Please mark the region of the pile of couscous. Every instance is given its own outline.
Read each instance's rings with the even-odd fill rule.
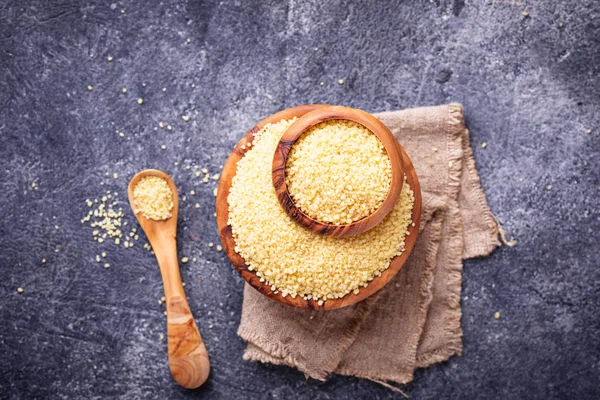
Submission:
[[[329,120],[316,125],[305,132],[291,148],[286,165],[286,182],[289,193],[296,206],[310,217],[321,222],[339,225],[350,224],[368,216],[376,211],[385,200],[390,189],[392,171],[390,159],[382,143],[372,132],[362,125],[348,120]]]
[[[156,220],[165,220],[172,216],[171,211],[174,205],[173,200],[173,193],[166,180],[157,176],[145,176],[138,181],[133,190],[133,197],[136,208],[136,212],[141,212],[146,218]]]
[[[374,228],[357,236],[346,238],[323,237],[299,226],[287,215],[278,202],[272,182],[272,158],[280,138],[294,120],[282,120],[277,123],[267,125],[254,135],[253,144],[237,164],[236,172],[228,198],[229,210],[229,221],[236,244],[235,251],[243,257],[250,269],[282,295],[317,300],[321,306],[326,299],[340,298],[351,292],[358,294],[359,290],[389,267],[391,259],[404,251],[404,239],[408,233],[415,196],[408,184],[404,184],[398,203],[386,218]]]

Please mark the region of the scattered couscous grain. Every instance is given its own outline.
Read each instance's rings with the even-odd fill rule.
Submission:
[[[496,312],[494,315],[495,320],[496,319],[500,319],[501,316],[500,312]]]
[[[216,250],[220,252],[221,250],[222,252],[223,248],[221,245],[217,245],[216,248]]]
[[[24,290],[22,287],[18,287],[17,290],[17,292],[21,294],[22,292],[23,294]]]
[[[208,242],[208,245],[211,249],[214,245],[214,243],[210,242],[209,244]]]
[[[112,56],[108,56],[107,58],[108,62],[112,62],[113,61],[113,57]]]
[[[139,105],[143,104],[143,99],[142,98],[138,98],[137,101],[137,102]]]
[[[357,236],[346,238],[324,237],[306,230],[292,221],[279,204],[272,183],[272,158],[280,137],[295,120],[283,120],[274,124],[268,124],[256,134],[252,147],[238,163],[228,198],[229,212],[229,222],[236,245],[235,251],[243,257],[248,267],[284,296],[301,296],[306,299],[323,300],[339,298],[351,292],[355,293],[388,268],[392,259],[403,252],[414,201],[414,193],[405,181],[398,203],[386,218],[374,228]]]
[[[487,146],[487,143],[485,142],[484,141],[481,145],[481,146],[484,150]]]
[[[109,267],[110,269],[110,264],[109,263],[105,263],[104,266],[104,268],[108,269]]]
[[[340,225],[355,222],[373,213],[383,202],[387,196],[391,186],[391,162],[381,141],[369,130],[362,125],[348,120],[329,120],[314,126],[301,136],[291,148],[286,164],[286,181],[289,192],[296,206],[312,218],[322,222]]]
[[[191,117],[187,115],[183,115],[182,118],[185,122],[188,122],[190,118]]]
[[[546,188],[547,190],[551,190],[552,188],[552,184],[551,186],[550,184],[546,186]]]
[[[122,88],[122,93],[127,93],[127,88]]]
[[[339,79],[338,82],[339,85],[343,85],[344,83],[344,79]]]
[[[170,218],[173,207],[173,193],[166,180],[157,176],[145,176],[138,181],[133,190],[134,203],[137,209],[137,212],[141,212],[147,218],[155,220],[164,220]]]
[[[88,91],[92,91],[93,90],[93,86],[89,85],[87,87]]]
[[[190,260],[189,259],[188,257],[182,257],[181,260],[181,262],[185,264],[186,263]]]
[[[91,228],[101,228],[92,230],[93,239],[102,244],[106,238],[115,238],[115,245],[120,243],[119,237],[122,237],[121,226],[126,224],[126,222],[122,222],[123,212],[121,208],[115,209],[113,207],[118,204],[117,199],[118,194],[107,191],[107,195],[102,196],[100,203],[96,198],[93,202],[87,198],[86,203],[91,209],[97,204],[96,208],[89,211],[87,215],[81,220],[82,224],[90,221]],[[115,201],[109,202],[114,196]]]
[[[42,258],[41,262],[44,264],[48,261],[44,258]]]

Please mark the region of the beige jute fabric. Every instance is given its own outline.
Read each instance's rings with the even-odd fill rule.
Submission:
[[[353,306],[334,311],[316,311],[297,309],[272,301],[246,284],[241,321],[238,334],[248,343],[243,358],[290,366],[304,372],[307,377],[322,379],[333,373],[407,384],[412,379],[414,370],[462,354],[460,301],[463,259],[486,255],[499,245],[499,228],[487,204],[476,169],[460,103],[447,105],[376,114],[390,129],[412,160],[421,184],[423,204],[420,235],[408,261],[395,278],[376,294]]]

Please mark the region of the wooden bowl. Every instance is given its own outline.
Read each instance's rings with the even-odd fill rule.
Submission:
[[[390,131],[382,122],[372,115],[361,110],[339,106],[330,106],[328,107],[321,107],[302,116],[289,127],[280,140],[274,155],[272,167],[272,181],[280,204],[287,214],[299,225],[313,232],[321,235],[341,238],[357,235],[372,229],[384,219],[394,207],[400,195],[404,179],[402,156],[397,142]],[[335,119],[349,120],[361,124],[372,132],[382,143],[390,160],[392,172],[390,189],[385,199],[375,212],[361,219],[350,224],[340,225],[325,223],[312,218],[296,206],[288,190],[285,174],[288,156],[293,145],[307,130],[322,122]]]
[[[237,163],[249,149],[244,145],[254,139],[253,134],[257,132],[268,123],[274,123],[284,119],[289,119],[302,116],[309,112],[328,105],[313,104],[299,106],[287,109],[274,114],[260,122],[245,135],[234,148],[223,169],[218,187],[216,203],[217,223],[222,244],[226,253],[234,267],[246,282],[261,293],[271,299],[287,305],[300,308],[320,310],[331,310],[348,306],[363,300],[378,291],[395,276],[405,263],[415,244],[418,235],[421,215],[421,192],[416,173],[410,159],[402,147],[397,143],[402,155],[404,172],[407,178],[407,183],[413,191],[415,199],[411,217],[414,224],[408,227],[409,234],[405,240],[405,251],[400,255],[393,258],[389,266],[380,276],[373,279],[366,288],[361,288],[357,295],[350,293],[341,298],[327,300],[320,307],[317,301],[307,300],[300,296],[293,298],[289,296],[283,297],[280,292],[276,295],[267,282],[260,282],[260,278],[253,272],[249,270],[243,258],[235,250],[235,241],[232,235],[232,228],[228,225],[229,211],[227,199],[236,170]]]

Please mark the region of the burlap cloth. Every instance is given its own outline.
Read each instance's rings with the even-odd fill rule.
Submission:
[[[314,311],[291,308],[271,300],[246,284],[241,321],[238,333],[248,344],[244,354],[245,359],[291,366],[316,379],[325,379],[331,372],[383,381],[406,383],[412,380],[414,370],[462,353],[461,311],[460,304],[463,259],[486,255],[499,245],[499,228],[487,204],[476,169],[460,103],[439,106],[375,114],[392,132],[411,157],[421,184],[423,204],[420,235],[408,261],[395,278],[376,294],[353,306],[334,311]]]

